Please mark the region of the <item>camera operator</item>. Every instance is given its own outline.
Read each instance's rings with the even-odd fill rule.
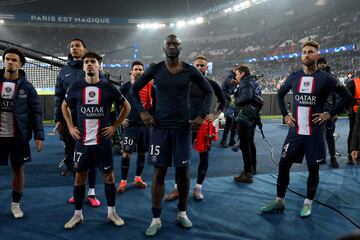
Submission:
[[[240,137],[240,148],[242,152],[244,165],[244,171],[239,176],[235,176],[234,180],[241,183],[253,183],[252,175],[256,173],[256,149],[254,141],[254,131],[257,124],[260,120],[259,113],[263,104],[263,100],[261,97],[261,88],[253,75],[251,77],[249,67],[242,65],[236,69],[236,80],[239,84],[236,93],[236,103],[238,111],[238,114],[235,120],[237,124],[239,137]]]

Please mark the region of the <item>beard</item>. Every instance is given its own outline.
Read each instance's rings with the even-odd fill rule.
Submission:
[[[134,79],[136,80],[142,75],[140,74],[136,74],[135,76],[134,74]]]
[[[306,66],[307,67],[311,67],[316,65],[316,61],[315,60],[303,59],[302,60],[302,64]]]

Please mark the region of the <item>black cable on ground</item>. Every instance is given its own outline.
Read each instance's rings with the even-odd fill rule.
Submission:
[[[350,217],[348,216],[344,213],[334,207],[331,206],[323,202],[314,199],[313,201],[332,210],[336,212],[342,216],[346,219],[352,224],[359,229],[360,229],[360,224],[359,224]],[[276,162],[274,155],[274,150],[275,148],[273,144],[265,137],[263,137],[263,140],[268,143],[268,144],[271,148],[271,160],[278,166],[279,166],[278,162]],[[299,196],[306,198],[306,196],[288,187],[287,190]],[[272,174],[268,174],[274,178],[277,178]]]

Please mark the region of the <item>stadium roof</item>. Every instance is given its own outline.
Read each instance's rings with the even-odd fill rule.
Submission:
[[[53,14],[68,15],[91,16],[105,16],[131,18],[172,18],[192,15],[223,3],[230,2],[230,0],[156,0],[152,1],[148,0],[105,0],[101,1],[95,0],[17,0],[2,0],[0,3],[1,12],[15,14],[13,13]]]
[[[0,13],[15,14],[23,13],[30,14],[77,16],[92,16],[113,17],[138,20],[144,19],[153,21],[173,19],[184,20],[180,18],[192,17],[207,10],[212,9],[216,9],[221,5],[231,4],[240,0],[151,0],[104,0],[102,1],[94,0],[0,0]],[[346,12],[347,9],[360,9],[360,0],[262,0],[263,3],[240,12],[232,14],[210,21],[209,16],[205,16],[205,23],[200,26],[207,33],[221,34],[234,32],[249,32],[260,31],[283,23],[317,14],[323,14],[326,18],[326,13],[325,9],[328,7],[335,7]],[[126,26],[123,28],[136,28],[136,24],[141,22],[132,21],[132,26]],[[243,1],[253,2],[258,0],[245,0]]]

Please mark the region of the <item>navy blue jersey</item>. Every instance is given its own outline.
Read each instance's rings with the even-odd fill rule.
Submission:
[[[166,67],[165,62],[163,61],[147,69],[143,75],[133,84],[131,96],[133,97],[134,105],[138,112],[144,111],[138,92],[151,80],[154,79],[156,88],[156,103],[154,119],[155,118],[157,128],[184,129],[189,129],[189,95],[191,82],[198,85],[201,91],[205,93],[204,99],[200,109],[198,109],[198,116],[205,117],[209,110],[211,103],[213,91],[209,83],[196,68],[184,62],[183,63],[183,68],[179,73],[175,74],[170,73]]]
[[[190,93],[190,118],[191,120],[195,119],[198,115],[199,108],[200,109],[201,109],[203,102],[205,94],[202,92],[196,84],[192,84],[191,86]],[[216,110],[217,111],[224,111],[225,106],[226,104],[226,100],[224,95],[219,85],[214,81],[210,79],[206,78],[209,82],[211,86],[219,104]]]
[[[77,125],[81,134],[80,140],[83,145],[95,145],[101,143],[102,139],[101,133],[101,129],[110,125],[111,124],[110,113],[112,104],[114,103],[118,106],[121,106],[125,100],[122,94],[111,84],[101,79],[97,84],[89,84],[85,81],[86,80],[72,84],[66,94],[65,100],[70,106],[76,109],[76,113]]]
[[[348,90],[343,86],[340,83],[335,77],[323,71],[318,70],[311,74],[305,74],[302,70],[291,74],[281,87],[277,93],[279,105],[282,115],[285,116],[288,114],[284,99],[284,97],[291,89],[293,93],[293,112],[292,114],[295,119],[295,126],[289,130],[301,135],[310,135],[321,132],[321,126],[317,123],[312,123],[312,114],[324,112],[324,106],[328,96],[331,91],[336,92],[341,98],[334,108],[330,109],[329,112],[331,116],[338,114],[347,103],[351,100],[351,96]]]
[[[140,117],[138,112],[135,108],[131,108],[131,110],[127,117],[127,118],[129,121],[129,126],[136,126],[143,125],[143,123]],[[130,105],[133,106],[134,104],[131,97],[130,96],[130,90],[132,86],[131,80],[121,86],[120,89],[121,93],[123,94],[126,99],[128,99]]]

